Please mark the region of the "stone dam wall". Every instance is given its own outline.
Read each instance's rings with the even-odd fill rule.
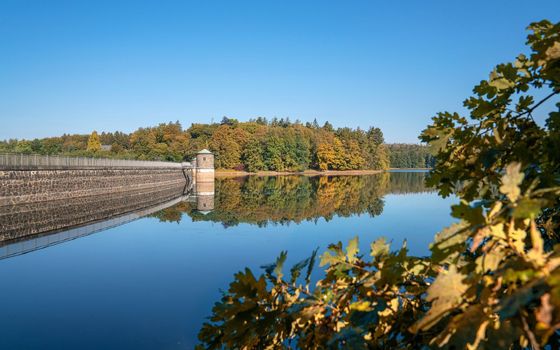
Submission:
[[[157,206],[183,196],[189,192],[195,183],[193,167],[188,163],[177,163],[88,159],[79,160],[60,157],[32,157],[4,158],[0,157],[0,246],[44,233],[50,233],[73,227],[111,219],[122,215]]]
[[[0,206],[14,205],[85,197],[115,195],[131,193],[139,194],[159,189],[184,187],[188,184],[182,169],[178,168],[108,169],[30,170],[0,170]]]

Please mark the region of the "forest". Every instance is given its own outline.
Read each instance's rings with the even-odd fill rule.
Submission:
[[[379,128],[371,127],[367,130],[344,127],[336,129],[327,121],[321,127],[315,119],[312,123],[292,122],[288,119],[275,119],[257,118],[242,123],[236,119],[224,117],[220,123],[202,124],[192,124],[188,129],[184,129],[180,122],[163,123],[153,127],[140,128],[129,134],[121,132],[93,132],[89,135],[68,135],[30,140],[14,140],[0,141],[0,153],[14,153],[149,160],[183,161],[192,159],[199,150],[208,148],[215,154],[216,168],[223,169],[243,170],[251,172],[262,171],[302,171],[310,169],[321,170],[350,170],[369,169],[380,170],[390,168],[429,168],[433,163],[426,146],[410,144],[385,144],[383,134]]]
[[[400,143],[396,144],[388,144],[389,160],[391,168],[432,168],[435,163],[435,159],[427,146],[415,144],[407,144]]]

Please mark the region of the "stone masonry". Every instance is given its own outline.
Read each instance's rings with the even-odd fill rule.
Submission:
[[[32,235],[103,220],[158,204],[182,196],[187,186],[187,179],[181,168],[154,168],[100,169],[43,170],[0,170],[0,243]]]
[[[205,188],[213,195],[213,182],[214,178],[213,155],[205,150],[198,153],[196,161],[203,167],[201,172],[191,163],[178,163],[89,159],[79,159],[59,157],[4,155],[0,158],[0,246],[9,242],[23,240],[31,236],[114,218],[118,216],[156,206],[182,196],[192,189],[197,182]],[[206,200],[204,210],[212,209],[214,204]]]
[[[66,199],[86,196],[116,194],[133,191],[139,191],[170,186],[187,184],[185,176],[180,168],[165,169],[155,168],[153,169],[81,169],[59,170],[0,170],[0,206]]]

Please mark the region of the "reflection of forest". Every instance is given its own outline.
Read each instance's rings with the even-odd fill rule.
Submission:
[[[367,213],[372,216],[380,215],[383,210],[383,195],[388,194],[399,194],[425,192],[430,190],[424,184],[425,173],[415,172],[404,172],[400,173],[386,173],[363,176],[279,176],[263,177],[253,176],[238,178],[217,178],[215,185],[215,209],[209,213],[196,212],[196,205],[184,202],[153,215],[164,221],[180,221],[183,213],[187,214],[195,221],[208,221],[221,222],[227,227],[241,223],[248,223],[264,226],[270,223],[286,224],[292,222],[298,223],[307,220],[314,220],[322,217],[328,220],[336,216],[347,216]]]

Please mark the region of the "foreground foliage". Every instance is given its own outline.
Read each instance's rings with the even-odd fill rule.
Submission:
[[[238,273],[213,310],[213,315],[200,331],[201,348],[264,349],[288,348],[317,349],[424,349],[428,348],[483,349],[559,348],[560,308],[560,247],[557,243],[560,208],[560,102],[549,112],[543,127],[533,119],[537,109],[557,99],[560,89],[560,25],[544,21],[531,24],[527,43],[531,49],[530,56],[520,55],[515,62],[500,65],[474,89],[474,96],[464,101],[471,114],[469,119],[450,113],[440,113],[420,137],[436,151],[436,164],[429,181],[444,196],[455,194],[462,202],[452,207],[452,215],[461,220],[437,234],[431,248],[431,257],[421,258],[408,256],[405,244],[400,250],[391,253],[389,244],[381,239],[372,244],[367,257],[359,253],[357,237],[343,247],[342,243],[332,245],[320,258],[320,265],[326,267],[325,275],[311,288],[311,274],[317,253],[292,267],[285,277],[283,270],[285,252],[257,278],[249,269]]]

